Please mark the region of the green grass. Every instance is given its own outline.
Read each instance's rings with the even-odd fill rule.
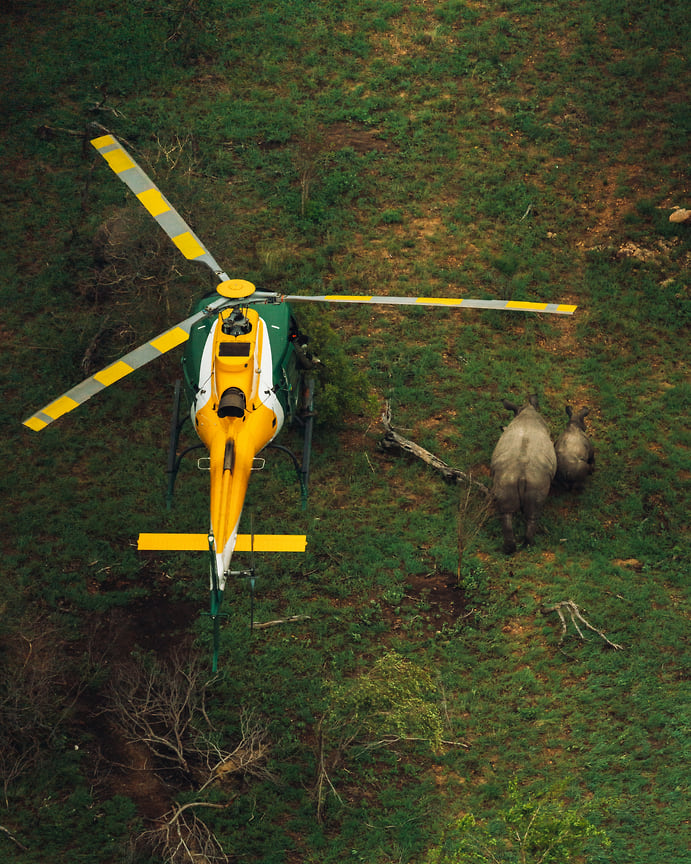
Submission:
[[[204,655],[211,652],[210,622],[195,615],[207,605],[204,557],[136,553],[138,531],[203,531],[208,517],[205,479],[189,461],[180,472],[173,511],[164,508],[168,416],[178,357],[140,371],[39,435],[24,431],[20,420],[83,377],[83,359],[103,365],[185,316],[209,279],[173,251],[83,139],[93,122],[121,137],[230,273],[285,293],[380,293],[560,300],[580,305],[573,319],[434,310],[310,309],[302,314],[331,372],[321,391],[309,507],[303,511],[291,464],[275,453],[251,484],[244,520],[256,530],[308,533],[307,553],[258,561],[255,620],[308,615],[299,622],[249,633],[250,589],[247,579],[228,585],[221,639],[221,671],[206,708],[226,744],[239,741],[241,708],[253,709],[269,734],[272,780],[253,777],[199,794],[227,809],[199,811],[232,857],[263,862],[426,862],[461,849],[455,825],[468,814],[499,838],[515,782],[524,798],[552,786],[568,790],[568,806],[606,833],[612,846],[571,849],[573,861],[660,862],[683,858],[688,783],[687,646],[689,542],[688,226],[668,222],[672,206],[687,206],[688,14],[683,2],[613,4],[610,0],[536,5],[519,0],[489,3],[271,2],[78,3],[65,10],[34,0],[9,5],[2,36],[2,198],[6,213],[0,267],[2,309],[3,471],[0,736],[27,758],[9,784],[3,824],[26,849],[0,836],[8,862],[158,860],[126,845],[147,823],[134,787],[114,782],[112,744],[95,719],[114,669],[136,645],[165,654],[180,618]],[[380,452],[380,411],[389,400],[396,429],[451,464],[486,479],[492,448],[509,416],[499,401],[535,391],[555,436],[565,424],[564,404],[591,407],[587,422],[596,445],[596,471],[580,495],[554,495],[547,503],[535,547],[505,559],[497,520],[484,523],[458,563],[460,491],[411,458]],[[345,747],[333,767],[321,822],[317,818],[318,732],[333,686],[362,682],[390,650],[431,675],[448,745],[437,755],[417,740],[369,751]],[[121,207],[135,226],[116,271],[98,265],[94,245],[99,226]],[[593,630],[580,636],[545,608],[568,598],[623,651],[612,651]],[[171,802],[193,800],[198,784],[169,777]]]

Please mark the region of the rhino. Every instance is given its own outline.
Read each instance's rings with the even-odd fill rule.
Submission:
[[[583,408],[574,415],[571,406],[566,405],[565,410],[569,419],[564,430],[557,440],[555,447],[557,459],[557,480],[568,489],[578,489],[582,488],[586,479],[594,470],[594,447],[586,432],[584,417],[589,413],[589,408]]]
[[[550,490],[557,468],[557,458],[546,421],[540,414],[537,396],[531,394],[527,403],[520,408],[507,400],[502,400],[503,407],[514,412],[514,417],[504,430],[494,449],[491,460],[492,493],[502,522],[503,546],[505,554],[511,554],[517,550],[513,527],[513,515],[521,511],[525,519],[525,543],[533,543],[538,517]]]

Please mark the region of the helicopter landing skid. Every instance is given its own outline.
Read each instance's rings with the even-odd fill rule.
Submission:
[[[186,411],[180,419],[180,408],[182,389],[179,378],[175,383],[173,406],[170,423],[169,446],[166,473],[167,477],[166,510],[171,509],[177,475],[184,456],[195,450],[204,448],[203,444],[199,443],[186,448],[178,455],[177,450],[181,430],[189,416]]]
[[[302,403],[304,407],[301,413],[294,415],[294,419],[302,428],[303,438],[302,461],[300,462],[294,453],[284,446],[271,442],[265,449],[272,448],[285,453],[291,458],[295,467],[301,491],[301,503],[303,511],[307,507],[308,489],[313,427],[315,414],[314,405],[315,379],[311,377],[303,381]]]

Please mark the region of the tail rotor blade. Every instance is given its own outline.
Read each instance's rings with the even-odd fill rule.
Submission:
[[[130,189],[149,213],[166,233],[185,258],[202,263],[209,267],[221,282],[228,280],[228,276],[206,248],[199,238],[153,182],[113,135],[105,135],[91,140],[91,143],[103,157],[114,172]]]

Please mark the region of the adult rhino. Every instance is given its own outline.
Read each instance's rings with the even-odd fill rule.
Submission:
[[[529,544],[533,542],[538,517],[550,490],[551,483],[556,473],[557,460],[548,425],[540,414],[537,396],[531,394],[527,403],[520,408],[507,400],[502,400],[503,407],[514,412],[514,418],[504,430],[494,449],[491,460],[492,491],[502,523],[504,553],[511,554],[517,549],[513,528],[513,515],[521,511],[525,519],[525,542]]]
[[[589,408],[583,408],[574,415],[571,406],[566,405],[565,410],[569,419],[564,430],[557,440],[555,447],[557,459],[557,479],[568,489],[581,489],[588,475],[594,471],[594,447],[586,432],[584,417],[589,413]]]

